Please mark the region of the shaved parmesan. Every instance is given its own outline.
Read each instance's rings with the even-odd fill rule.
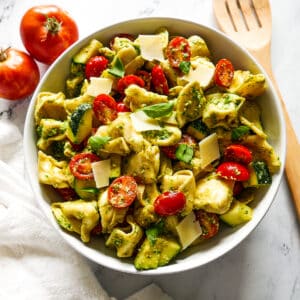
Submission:
[[[186,249],[190,244],[194,241],[202,234],[202,230],[200,225],[198,221],[197,221],[194,213],[193,211],[183,219],[176,227],[177,232],[182,246],[182,250]]]
[[[204,168],[214,161],[220,158],[220,154],[218,140],[217,135],[218,134],[214,133],[205,138],[199,142],[200,155],[201,161],[201,167]]]
[[[131,119],[134,129],[138,132],[153,130],[161,130],[162,128],[157,121],[147,116],[144,112],[140,110],[130,114]]]
[[[104,187],[109,185],[109,179],[111,168],[111,160],[109,159],[105,160],[103,160],[95,162],[92,163],[92,169],[94,177],[96,183],[96,187],[99,188]]]
[[[104,78],[92,77],[91,76],[89,85],[88,85],[86,93],[91,96],[95,97],[99,95],[100,94],[109,94],[111,91],[112,86],[113,82],[112,79],[108,78]]]
[[[164,55],[165,41],[163,35],[139,35],[137,39],[137,43],[140,45],[141,55],[145,60],[151,61],[153,60],[164,61]]]
[[[205,59],[198,59],[196,62],[192,63],[192,67],[187,75],[183,76],[182,78],[187,81],[190,82],[196,81],[200,83],[201,88],[206,89],[210,85],[212,81],[214,76],[215,68],[214,64],[210,62]]]

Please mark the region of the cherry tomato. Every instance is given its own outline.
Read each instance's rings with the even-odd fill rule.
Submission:
[[[196,218],[199,222],[202,230],[202,234],[201,237],[205,239],[208,239],[214,236],[218,233],[219,229],[219,218],[217,214],[213,213],[207,212],[201,209],[194,211]]]
[[[247,181],[250,177],[250,173],[248,169],[243,165],[239,163],[235,162],[223,162],[218,166],[217,170],[217,174],[226,179],[238,181]]]
[[[78,39],[78,29],[75,22],[66,11],[55,5],[39,5],[31,8],[25,13],[21,21],[20,28],[21,39],[26,49],[34,58],[43,63],[50,64],[66,49]]]
[[[102,124],[108,124],[112,122],[113,120],[117,118],[117,103],[114,99],[114,98],[106,94],[100,94],[94,99],[93,106],[93,110],[96,117],[100,122]]]
[[[226,161],[233,161],[241,163],[247,165],[252,161],[252,154],[250,150],[246,147],[240,144],[232,144],[227,147],[224,152],[224,157]]]
[[[228,87],[231,85],[234,75],[234,68],[231,62],[227,59],[220,59],[216,65],[214,77],[215,82],[218,86],[227,88]]]
[[[74,189],[70,188],[56,188],[55,190],[57,191],[62,198],[66,201],[71,201],[77,199],[78,197]]]
[[[137,195],[137,184],[135,180],[132,176],[125,175],[115,179],[111,184],[108,189],[108,200],[111,205],[116,208],[123,208],[127,207],[131,205],[135,199]]]
[[[21,99],[32,94],[38,83],[40,78],[40,75],[38,67],[35,61],[28,55],[24,52],[11,48],[4,50],[0,49],[0,97],[10,100],[16,100]]]
[[[109,62],[104,56],[102,56],[98,55],[100,56],[95,56],[90,58],[86,64],[85,69],[85,75],[87,79],[90,79],[90,77],[99,77],[102,73],[107,67]]]
[[[133,84],[135,84],[141,87],[144,87],[145,85],[145,83],[143,79],[135,75],[126,75],[118,81],[117,85],[117,89],[119,93],[124,94],[125,89],[130,85]]]
[[[117,104],[117,111],[120,112],[129,112],[131,111],[130,108],[129,108],[124,104],[126,103],[120,102]]]
[[[115,40],[116,37],[121,38],[126,38],[132,41],[134,40],[134,36],[130,34],[126,33],[119,33],[117,34],[110,40],[109,45],[110,48],[113,49],[113,47]]]
[[[139,70],[134,74],[137,76],[143,79],[145,84],[144,87],[146,90],[150,90],[151,86],[151,74],[148,72],[144,70]]]
[[[240,195],[244,188],[243,184],[239,181],[235,181],[233,189],[233,196],[237,196]]]
[[[194,138],[187,134],[183,134],[181,140],[175,145],[170,146],[166,146],[160,147],[160,148],[165,155],[169,158],[174,160],[175,158],[176,160],[176,151],[180,143],[181,144],[186,144],[190,146],[195,147],[196,143],[196,141]]]
[[[94,154],[90,153],[80,153],[73,156],[70,161],[69,166],[71,172],[77,179],[84,180],[89,180],[94,178],[91,163],[95,162],[100,160],[98,156]]]
[[[156,65],[152,68],[151,75],[152,79],[151,80],[153,88],[157,93],[162,94],[168,95],[169,93],[169,89],[167,80],[162,68],[161,67],[160,65]]]
[[[178,191],[166,191],[158,196],[155,200],[154,203],[154,210],[158,215],[165,216],[174,215],[180,212],[185,206],[186,202],[186,198],[184,194],[182,192]]]
[[[180,67],[180,63],[185,61],[186,62],[190,61],[191,53],[190,45],[189,44],[188,40],[183,37],[179,36],[174,38],[169,42],[169,43],[166,50],[166,54],[168,59],[171,66],[175,68],[179,68]]]
[[[91,231],[91,234],[94,235],[100,235],[102,232],[102,226],[100,221]]]

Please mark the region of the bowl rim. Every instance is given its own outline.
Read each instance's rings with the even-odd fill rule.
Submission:
[[[101,28],[81,38],[72,45],[65,51],[59,57],[47,70],[40,81],[32,96],[28,109],[24,125],[23,145],[26,173],[29,179],[30,184],[34,193],[34,197],[38,205],[42,210],[48,220],[49,218],[49,204],[47,208],[46,201],[40,194],[36,187],[39,183],[36,182],[36,178],[31,170],[32,166],[29,158],[32,156],[30,145],[32,138],[32,121],[34,110],[35,100],[43,85],[52,71],[56,64],[63,60],[68,53],[80,45],[83,45],[94,36],[101,32],[109,31],[117,26],[125,26],[132,23],[152,21],[158,23],[157,29],[160,23],[165,21],[174,22],[180,22],[197,27],[210,32],[215,35],[220,35],[238,48],[248,56],[254,63],[260,72],[264,74],[278,112],[282,111],[281,104],[275,88],[267,73],[266,73],[261,65],[251,53],[245,48],[216,28],[196,22],[181,18],[163,17],[140,17],[137,18],[120,21]],[[282,141],[281,146],[281,153],[277,153],[280,158],[281,164],[280,170],[276,175],[276,186],[274,182],[269,188],[267,192],[264,196],[265,205],[265,209],[254,222],[254,219],[242,230],[242,234],[237,235],[233,242],[225,243],[223,249],[212,255],[204,262],[191,265],[190,261],[184,259],[179,262],[155,269],[143,271],[138,271],[133,267],[122,267],[124,264],[120,258],[114,257],[113,260],[118,260],[118,264],[111,264],[110,260],[99,261],[87,246],[83,251],[82,245],[73,242],[63,230],[59,228],[53,217],[50,218],[50,222],[63,239],[74,249],[83,256],[89,259],[95,263],[113,270],[131,274],[150,275],[160,275],[173,274],[194,269],[198,267],[203,266],[221,257],[239,245],[255,229],[262,220],[273,202],[278,191],[283,174],[285,164],[286,150],[286,130],[283,116],[279,112],[280,136]],[[107,255],[100,253],[106,257]]]

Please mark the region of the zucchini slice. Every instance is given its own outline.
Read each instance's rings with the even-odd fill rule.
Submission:
[[[271,184],[272,182],[272,178],[269,171],[267,164],[263,161],[255,161],[249,165],[250,175],[250,179],[244,184],[248,187],[257,187]]]
[[[89,104],[82,104],[77,107],[77,108],[71,115],[69,119],[68,126],[66,134],[70,141],[75,144],[79,144],[90,134],[92,127],[92,106]]]
[[[82,64],[86,64],[89,59],[99,53],[99,49],[103,46],[101,42],[95,39],[92,39],[88,45],[84,47],[73,57],[73,61],[76,63]]]

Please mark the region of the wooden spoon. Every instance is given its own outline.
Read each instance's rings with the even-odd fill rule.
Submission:
[[[285,170],[289,185],[292,194],[299,220],[300,218],[300,185],[300,169],[300,146],[290,120],[288,113],[272,71],[270,51],[271,40],[272,20],[270,5],[268,0],[214,0],[213,5],[215,16],[218,24],[221,29],[232,38],[247,48],[257,59],[262,65],[272,81],[278,95],[281,101],[283,111],[286,123],[287,139],[287,152]]]

